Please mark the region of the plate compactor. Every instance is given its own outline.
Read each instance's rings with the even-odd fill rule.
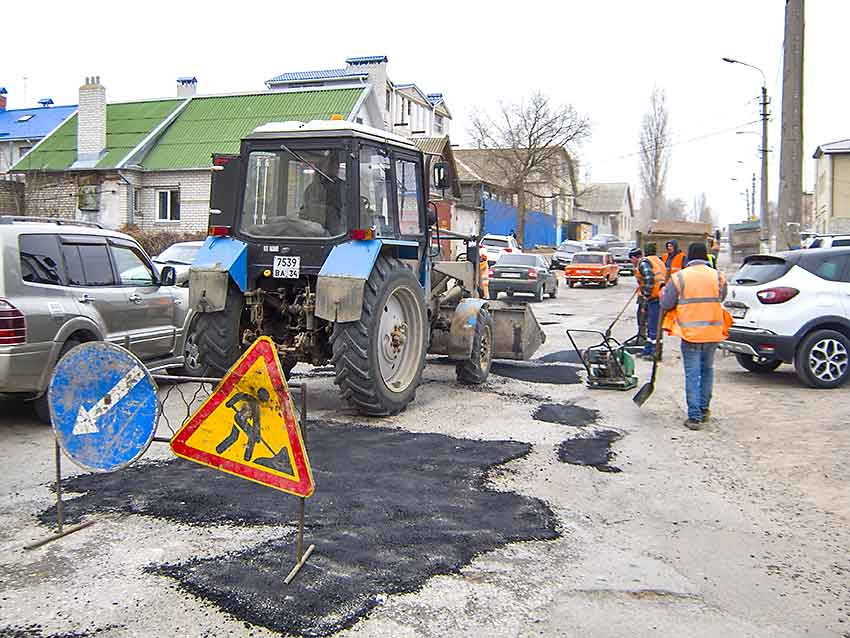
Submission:
[[[588,373],[586,384],[589,389],[614,389],[623,391],[632,389],[637,386],[638,380],[634,373],[635,369],[634,359],[625,346],[607,333],[601,331],[568,329],[566,333]],[[600,342],[585,349],[580,349],[572,336],[577,333],[587,333],[601,336]]]

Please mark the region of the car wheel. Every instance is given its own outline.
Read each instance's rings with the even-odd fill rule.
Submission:
[[[613,279],[612,284],[613,286],[617,286],[619,281],[619,275]]]
[[[571,281],[567,281],[567,284],[569,288],[574,288],[575,286],[575,282]]]
[[[535,292],[535,301],[539,302],[543,302],[544,296],[545,285],[541,283],[538,287]]]
[[[196,327],[196,321],[193,321],[185,341],[183,354],[184,360],[184,365],[178,368],[168,370],[169,374],[180,376],[191,377],[197,378],[206,376],[207,370],[207,366],[202,365],[199,341],[199,334]]]
[[[796,374],[801,380],[812,388],[826,389],[835,388],[845,383],[850,373],[850,339],[841,333],[831,330],[817,330],[806,337],[798,347],[794,361]]]
[[[736,359],[741,367],[751,372],[763,374],[773,372],[782,364],[781,360],[759,357],[738,353],[736,353]]]

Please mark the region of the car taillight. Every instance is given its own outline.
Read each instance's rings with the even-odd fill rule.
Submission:
[[[757,293],[757,297],[762,304],[777,304],[785,302],[796,296],[799,292],[799,290],[791,287],[778,287],[762,290]]]
[[[537,271],[533,269],[529,269],[528,272],[528,278],[531,279],[535,279],[539,276],[538,275]]]
[[[26,343],[26,327],[24,315],[14,306],[4,299],[0,299],[0,345],[13,345]]]
[[[510,253],[512,252],[512,248],[506,248],[505,247],[504,252]]]
[[[226,226],[210,226],[208,229],[208,236],[217,237],[221,237],[230,235],[230,227]]]

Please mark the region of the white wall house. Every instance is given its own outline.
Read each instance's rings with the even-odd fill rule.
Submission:
[[[376,101],[382,109],[379,122],[373,116],[363,104],[362,111],[355,114],[356,121],[409,137],[437,137],[449,135],[451,115],[441,93],[426,93],[413,83],[392,83],[387,74],[388,59],[385,55],[348,58],[344,68],[291,72],[282,73],[266,82],[267,87],[272,90],[311,87],[349,85],[353,83],[361,83],[370,85]]]

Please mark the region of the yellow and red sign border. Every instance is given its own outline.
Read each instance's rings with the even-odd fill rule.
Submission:
[[[171,448],[177,456],[271,487],[302,497],[309,497],[315,492],[309,461],[296,419],[290,393],[284,379],[280,363],[274,343],[267,337],[260,337],[242,356],[226,375],[208,398],[175,435],[171,442]],[[259,358],[264,360],[269,377],[283,412],[284,425],[290,444],[290,448],[297,480],[292,480],[256,466],[237,462],[188,445],[188,440],[221,403],[225,401],[242,378]]]

